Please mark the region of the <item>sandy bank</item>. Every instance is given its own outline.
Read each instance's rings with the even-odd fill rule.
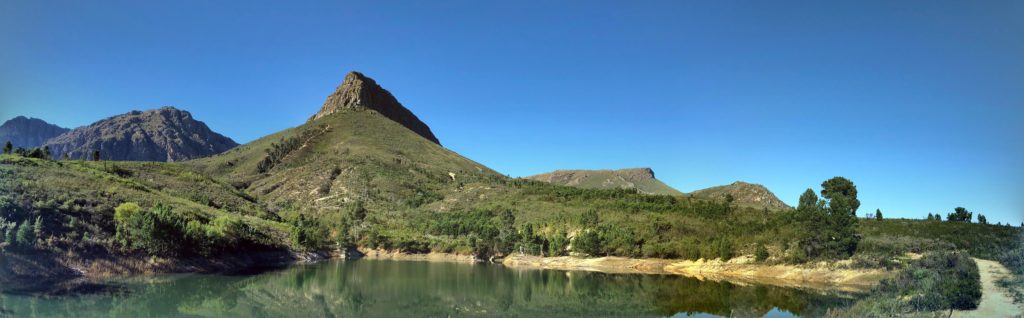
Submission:
[[[379,249],[359,249],[357,255],[350,255],[345,258],[360,259],[358,258],[367,259],[400,260],[415,261],[451,262],[460,263],[475,263],[479,261],[472,255],[467,255],[448,253],[441,253],[433,252],[421,254],[413,254],[396,251],[383,250]]]
[[[569,257],[543,257],[514,255],[504,259],[503,264],[508,267],[595,271],[613,273],[676,274],[704,280],[728,281],[735,283],[765,284],[778,286],[850,292],[866,292],[891,272],[876,269],[866,270],[840,269],[833,264],[823,264],[815,266],[769,265],[751,262],[749,257],[738,257],[727,262],[698,260],[633,259],[617,257],[585,258]]]
[[[515,268],[526,268],[591,271],[609,273],[631,273],[654,274],[667,274],[664,268],[673,261],[662,259],[636,259],[617,257],[581,258],[565,256],[557,257],[545,257],[522,255],[513,255],[505,258],[502,262],[504,266]]]
[[[679,261],[666,266],[665,270],[671,273],[703,279],[720,280],[773,285],[791,287],[838,290],[850,292],[866,292],[876,285],[892,272],[879,269],[851,269],[839,268],[838,264],[821,263],[814,265],[774,265],[754,263],[750,257],[742,256],[725,262],[718,260]]]

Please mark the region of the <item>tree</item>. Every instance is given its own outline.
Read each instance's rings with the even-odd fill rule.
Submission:
[[[879,210],[881,209],[876,209],[875,215],[875,219],[880,221],[883,220],[883,216],[881,211]]]
[[[823,189],[821,193],[824,200],[819,200],[813,190],[809,189],[802,194],[797,209],[797,219],[801,224],[802,231],[798,235],[798,245],[805,256],[812,258],[842,258],[849,257],[855,251],[860,239],[860,235],[856,233],[857,216],[856,211],[860,204],[857,195],[856,186],[849,180],[842,177],[835,177],[822,183]]]
[[[92,154],[92,161],[99,161],[100,159],[100,151],[98,150],[94,150],[94,151]]]
[[[573,250],[582,253],[590,255],[597,255],[602,252],[600,234],[595,230],[589,229],[578,232],[576,236],[573,240]]]
[[[32,226],[29,221],[25,221],[19,225],[16,234],[15,239],[16,245],[24,249],[31,248],[34,244],[36,239],[33,231]]]
[[[7,242],[11,245],[17,245],[16,233],[18,228],[17,226],[11,226],[7,228],[5,232],[4,241]]]
[[[42,151],[44,156],[45,156],[45,159],[52,159],[52,155],[49,147],[48,146],[44,146]]]
[[[767,249],[763,243],[758,243],[758,244],[755,250],[755,260],[759,262],[762,262],[768,259],[769,255],[769,253]]]
[[[585,228],[596,228],[600,221],[599,216],[596,210],[591,209],[586,211],[581,214],[580,219],[580,225]]]
[[[843,177],[836,176],[822,183],[821,195],[824,199],[832,201],[838,197],[845,197],[846,199],[844,203],[840,208],[848,211],[851,215],[856,216],[856,210],[860,207],[860,202],[857,198],[857,189],[853,182]]]
[[[973,217],[973,212],[968,211],[966,208],[960,207],[956,207],[954,212],[947,215],[947,220],[951,222],[961,222],[970,223]]]
[[[984,215],[980,214],[978,216],[978,223],[981,224],[988,224],[987,219]]]
[[[33,232],[35,237],[38,238],[42,238],[43,236],[43,222],[40,215],[40,217],[37,217],[37,218],[33,226]]]
[[[66,152],[64,152],[62,158],[64,160],[70,160],[69,154]]]
[[[9,141],[7,141],[3,149],[3,154],[11,154],[13,147],[12,143]]]
[[[45,158],[45,155],[42,149],[38,148],[33,148],[32,150],[28,152],[27,157],[43,159]]]

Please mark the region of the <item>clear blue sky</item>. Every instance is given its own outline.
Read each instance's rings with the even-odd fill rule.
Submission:
[[[984,214],[992,221],[1022,223],[1024,213],[1024,1],[688,1],[644,2],[552,1],[495,3],[491,1],[370,1],[343,3],[256,1],[177,1],[158,6],[151,1],[38,1],[0,0],[0,120],[24,114],[71,128],[126,111],[172,105],[186,109],[218,131],[242,143],[300,123],[314,113],[348,70],[358,70],[378,80],[431,127],[445,146],[506,174],[523,176],[560,168],[612,168],[650,166],[667,184],[686,191],[742,180],[766,185],[791,205],[803,190],[837,174],[853,179],[860,191],[862,214],[880,207],[887,216],[923,218],[929,212],[947,213],[959,205]]]

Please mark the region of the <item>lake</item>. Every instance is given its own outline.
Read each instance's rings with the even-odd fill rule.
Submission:
[[[674,275],[609,274],[587,272],[505,268],[499,265],[377,260],[333,260],[314,264],[292,266],[282,269],[234,275],[184,274],[138,277],[100,282],[70,284],[59,288],[20,290],[7,285],[0,297],[0,316],[27,317],[343,317],[709,317],[715,316],[766,317],[822,316],[828,308],[848,306],[855,299],[820,292],[768,286],[744,286],[722,282],[703,281]]]

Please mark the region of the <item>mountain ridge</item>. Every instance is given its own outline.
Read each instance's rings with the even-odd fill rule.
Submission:
[[[14,147],[31,148],[42,146],[46,141],[57,136],[70,131],[70,129],[51,124],[41,119],[22,116],[17,116],[3,123],[0,127],[0,143],[4,143],[10,141]]]
[[[101,159],[112,160],[143,161],[178,161],[198,158],[219,153],[239,145],[231,139],[213,131],[204,123],[194,119],[190,112],[167,106],[156,109],[143,111],[137,110],[122,114],[111,116],[88,125],[76,128],[48,140],[42,146],[49,146],[56,159],[66,154],[71,158],[85,158],[91,155],[93,151],[100,151]]]
[[[646,167],[638,168],[585,170],[579,169],[562,169],[540,174],[524,177],[528,179],[560,185],[569,186],[576,186],[586,188],[605,189],[614,188],[635,189],[643,193],[673,195],[682,195],[683,193],[667,185],[655,178],[653,169]]]

